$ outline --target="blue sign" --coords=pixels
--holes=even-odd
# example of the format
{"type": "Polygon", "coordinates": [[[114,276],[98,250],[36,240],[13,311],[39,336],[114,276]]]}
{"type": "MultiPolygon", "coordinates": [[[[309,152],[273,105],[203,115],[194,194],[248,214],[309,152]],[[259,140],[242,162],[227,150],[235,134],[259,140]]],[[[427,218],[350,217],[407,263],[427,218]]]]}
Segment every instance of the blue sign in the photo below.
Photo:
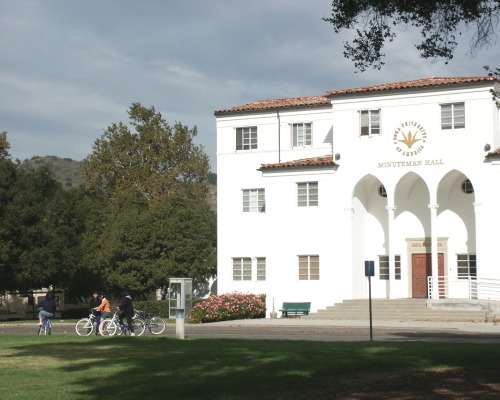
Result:
{"type": "Polygon", "coordinates": [[[375,274],[374,261],[365,261],[365,275],[366,277],[370,277],[375,276],[375,274]]]}

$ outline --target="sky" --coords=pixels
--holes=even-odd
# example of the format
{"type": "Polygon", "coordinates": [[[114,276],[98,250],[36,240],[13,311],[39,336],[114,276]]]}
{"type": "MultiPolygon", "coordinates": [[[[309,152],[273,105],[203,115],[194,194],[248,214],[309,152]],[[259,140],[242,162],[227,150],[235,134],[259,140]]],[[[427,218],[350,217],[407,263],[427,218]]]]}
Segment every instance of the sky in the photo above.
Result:
{"type": "Polygon", "coordinates": [[[331,0],[69,0],[0,0],[0,131],[6,131],[13,160],[49,155],[82,160],[92,153],[92,145],[112,123],[129,122],[127,112],[132,103],[138,102],[147,107],[153,106],[171,124],[178,122],[199,129],[194,143],[203,146],[210,159],[212,171],[216,172],[216,129],[214,111],[262,99],[317,95],[324,95],[326,91],[437,76],[485,76],[484,65],[500,67],[500,43],[471,58],[469,52],[470,31],[464,31],[453,60],[447,64],[441,59],[423,60],[415,48],[420,36],[413,30],[399,30],[397,39],[385,47],[386,65],[380,70],[356,72],[353,63],[343,57],[343,42],[353,38],[350,32],[335,33],[330,25],[321,19],[330,15],[331,0]]]}

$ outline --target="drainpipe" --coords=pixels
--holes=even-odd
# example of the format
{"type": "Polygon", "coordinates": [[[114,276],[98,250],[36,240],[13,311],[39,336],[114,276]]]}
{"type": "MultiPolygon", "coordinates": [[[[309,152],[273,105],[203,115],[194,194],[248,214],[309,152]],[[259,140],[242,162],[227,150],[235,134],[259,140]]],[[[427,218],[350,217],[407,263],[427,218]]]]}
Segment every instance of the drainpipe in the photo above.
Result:
{"type": "Polygon", "coordinates": [[[280,116],[279,111],[277,111],[278,129],[278,163],[282,162],[281,161],[281,142],[280,125],[281,127],[280,120],[280,116]]]}

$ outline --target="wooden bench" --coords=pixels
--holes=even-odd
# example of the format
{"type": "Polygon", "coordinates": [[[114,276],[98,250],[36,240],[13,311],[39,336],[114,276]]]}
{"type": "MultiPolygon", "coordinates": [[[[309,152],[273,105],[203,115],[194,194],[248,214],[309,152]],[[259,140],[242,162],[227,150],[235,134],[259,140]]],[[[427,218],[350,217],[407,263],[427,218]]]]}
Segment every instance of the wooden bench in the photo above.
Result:
{"type": "Polygon", "coordinates": [[[282,312],[282,318],[287,318],[291,316],[296,317],[303,315],[308,315],[310,311],[311,303],[309,302],[284,302],[282,308],[278,311],[282,312]]]}

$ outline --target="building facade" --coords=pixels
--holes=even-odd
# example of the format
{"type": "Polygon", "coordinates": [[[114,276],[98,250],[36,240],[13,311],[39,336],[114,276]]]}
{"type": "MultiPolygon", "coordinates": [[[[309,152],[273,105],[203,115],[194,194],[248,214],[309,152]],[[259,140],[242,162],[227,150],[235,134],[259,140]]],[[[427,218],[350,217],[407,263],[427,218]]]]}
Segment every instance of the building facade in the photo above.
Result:
{"type": "Polygon", "coordinates": [[[268,311],[286,301],[311,301],[312,312],[343,300],[368,297],[368,280],[365,276],[364,261],[374,261],[375,275],[371,280],[372,296],[378,298],[484,298],[488,295],[479,283],[500,280],[500,265],[496,258],[496,247],[500,244],[494,229],[500,225],[500,164],[500,112],[492,98],[491,89],[499,90],[499,82],[493,77],[461,77],[457,78],[433,78],[326,92],[321,96],[264,100],[216,111],[218,182],[218,293],[235,291],[267,294],[268,311]]]}

